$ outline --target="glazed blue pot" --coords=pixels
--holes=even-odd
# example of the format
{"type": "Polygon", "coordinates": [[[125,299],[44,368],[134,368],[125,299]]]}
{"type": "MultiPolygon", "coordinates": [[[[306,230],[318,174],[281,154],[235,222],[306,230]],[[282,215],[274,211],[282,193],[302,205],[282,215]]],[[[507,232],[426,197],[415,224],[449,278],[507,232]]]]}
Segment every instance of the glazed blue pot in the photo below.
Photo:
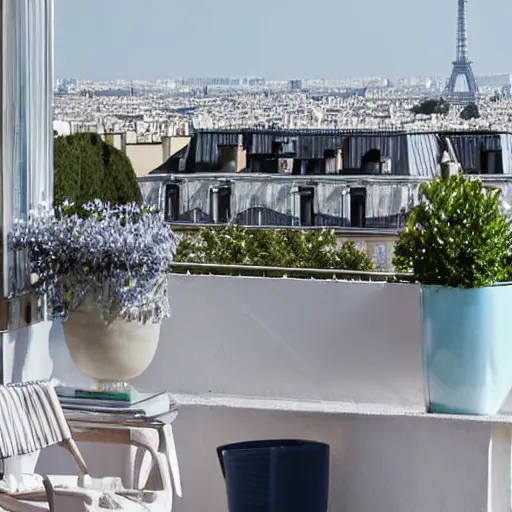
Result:
{"type": "Polygon", "coordinates": [[[507,397],[512,386],[512,284],[481,288],[464,289],[422,285],[421,291],[423,362],[427,411],[436,413],[490,415],[496,414],[507,397]]]}

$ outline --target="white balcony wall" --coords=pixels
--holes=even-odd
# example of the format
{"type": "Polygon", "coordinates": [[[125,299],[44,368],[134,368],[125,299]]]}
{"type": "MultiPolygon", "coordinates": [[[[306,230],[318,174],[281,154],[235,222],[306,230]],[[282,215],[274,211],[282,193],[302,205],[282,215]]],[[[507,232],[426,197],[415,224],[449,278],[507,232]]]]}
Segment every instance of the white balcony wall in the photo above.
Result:
{"type": "MultiPolygon", "coordinates": [[[[174,511],[187,512],[201,510],[226,511],[225,492],[214,449],[220,444],[242,440],[287,437],[308,438],[328,442],[332,449],[330,511],[357,512],[376,510],[383,512],[454,512],[505,512],[488,500],[489,443],[493,427],[485,422],[462,422],[440,418],[294,412],[283,410],[249,410],[233,397],[288,399],[288,405],[318,404],[317,410],[322,412],[322,401],[382,403],[399,408],[422,408],[423,398],[418,287],[412,285],[277,279],[173,275],[169,278],[173,318],[163,324],[159,349],[152,366],[134,382],[139,390],[165,389],[175,393],[184,405],[174,426],[185,497],[176,501],[174,511]],[[226,407],[208,406],[208,397],[223,395],[226,407]],[[190,405],[196,400],[204,405],[190,405]]],[[[53,375],[71,384],[86,383],[72,364],[60,334],[52,339],[53,375]]],[[[71,465],[53,451],[40,459],[39,472],[70,471],[71,465]]],[[[99,472],[104,473],[101,462],[114,464],[109,451],[91,453],[87,447],[86,458],[93,458],[99,472]]],[[[500,452],[507,453],[507,439],[500,452]]],[[[506,461],[499,480],[507,472],[506,461]]],[[[122,471],[121,459],[115,456],[122,471]]]]}
{"type": "Polygon", "coordinates": [[[174,276],[171,280],[172,320],[166,324],[164,342],[170,344],[166,357],[156,357],[151,369],[138,380],[138,385],[145,388],[157,385],[181,393],[207,393],[263,397],[415,404],[422,401],[421,356],[419,340],[419,300],[417,287],[406,285],[288,279],[232,278],[210,276],[174,276]]]}

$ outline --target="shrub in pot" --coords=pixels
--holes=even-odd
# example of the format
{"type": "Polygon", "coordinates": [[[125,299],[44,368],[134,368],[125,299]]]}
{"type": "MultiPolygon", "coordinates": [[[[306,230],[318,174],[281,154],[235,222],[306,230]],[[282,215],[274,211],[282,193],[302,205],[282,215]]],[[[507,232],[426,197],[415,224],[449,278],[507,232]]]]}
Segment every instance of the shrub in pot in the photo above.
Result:
{"type": "Polygon", "coordinates": [[[495,414],[500,409],[512,386],[512,332],[510,328],[510,305],[512,301],[511,268],[512,227],[509,218],[502,214],[500,207],[500,190],[483,187],[481,180],[454,176],[446,180],[438,178],[420,188],[419,203],[409,214],[405,230],[400,233],[395,248],[394,264],[398,271],[412,271],[421,286],[423,360],[427,411],[444,413],[495,414]]]}
{"type": "Polygon", "coordinates": [[[54,317],[62,320],[66,342],[73,360],[82,372],[98,381],[101,388],[112,390],[128,387],[126,381],[142,373],[151,362],[156,352],[162,319],[171,315],[167,294],[167,269],[175,254],[178,238],[164,221],[162,214],[151,208],[132,203],[115,207],[97,200],[77,208],[69,202],[55,210],[42,207],[29,213],[27,221],[20,220],[15,223],[9,240],[14,250],[27,250],[36,287],[46,295],[54,317]]]}

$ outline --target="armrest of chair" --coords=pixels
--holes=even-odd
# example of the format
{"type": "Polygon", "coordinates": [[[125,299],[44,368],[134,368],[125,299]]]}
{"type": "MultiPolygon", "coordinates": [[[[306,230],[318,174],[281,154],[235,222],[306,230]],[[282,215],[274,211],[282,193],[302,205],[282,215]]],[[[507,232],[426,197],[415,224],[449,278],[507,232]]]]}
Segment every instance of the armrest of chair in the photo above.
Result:
{"type": "Polygon", "coordinates": [[[6,494],[0,493],[0,505],[1,509],[11,512],[44,512],[44,508],[22,501],[19,499],[10,496],[6,494]]]}
{"type": "MultiPolygon", "coordinates": [[[[86,512],[93,503],[97,493],[91,492],[87,490],[59,488],[54,486],[50,477],[45,477],[44,484],[46,491],[49,508],[49,512],[64,512],[70,509],[77,510],[80,505],[83,507],[83,511],[86,512]]],[[[38,512],[42,512],[40,508],[38,512]]]]}
{"type": "Polygon", "coordinates": [[[95,427],[81,426],[72,428],[73,439],[78,442],[104,443],[109,444],[117,444],[132,445],[147,449],[150,451],[157,451],[159,443],[159,435],[157,429],[136,427],[123,428],[95,427]]]}
{"type": "MultiPolygon", "coordinates": [[[[116,491],[111,490],[71,488],[60,487],[56,484],[54,485],[51,477],[47,477],[45,484],[48,496],[48,502],[50,506],[50,512],[69,512],[69,510],[83,510],[83,512],[105,510],[155,510],[168,511],[172,509],[172,493],[164,491],[138,491],[121,489],[116,491]],[[134,503],[140,505],[134,507],[134,503]]],[[[31,510],[16,510],[15,512],[37,512],[31,510]]]]}

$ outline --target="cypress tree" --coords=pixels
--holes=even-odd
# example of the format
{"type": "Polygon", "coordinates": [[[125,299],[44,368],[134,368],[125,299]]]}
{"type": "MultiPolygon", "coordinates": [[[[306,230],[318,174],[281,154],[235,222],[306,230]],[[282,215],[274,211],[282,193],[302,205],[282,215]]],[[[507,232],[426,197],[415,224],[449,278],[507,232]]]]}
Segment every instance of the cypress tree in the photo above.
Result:
{"type": "Polygon", "coordinates": [[[121,204],[129,202],[141,202],[141,194],[131,162],[125,154],[102,140],[98,134],[92,133],[79,133],[67,136],[59,136],[54,139],[54,205],[60,205],[67,199],[79,205],[95,199],[99,199],[116,204],[121,204]]]}

